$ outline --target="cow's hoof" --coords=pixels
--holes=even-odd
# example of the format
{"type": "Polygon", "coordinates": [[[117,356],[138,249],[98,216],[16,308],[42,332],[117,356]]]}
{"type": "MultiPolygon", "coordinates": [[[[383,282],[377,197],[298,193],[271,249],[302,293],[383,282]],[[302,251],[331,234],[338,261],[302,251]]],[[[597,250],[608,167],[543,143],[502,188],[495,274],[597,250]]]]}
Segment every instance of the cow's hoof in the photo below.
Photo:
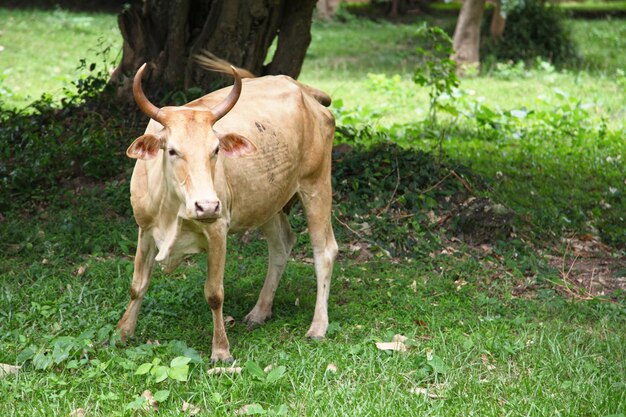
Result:
{"type": "Polygon", "coordinates": [[[313,340],[323,340],[325,337],[327,326],[318,326],[312,325],[306,334],[306,337],[313,340]]]}
{"type": "Polygon", "coordinates": [[[232,356],[230,356],[226,358],[214,358],[212,357],[210,362],[212,366],[213,365],[217,364],[219,362],[230,364],[234,362],[234,360],[232,356]]]}
{"type": "Polygon", "coordinates": [[[325,336],[323,336],[311,335],[307,334],[307,338],[314,341],[321,341],[325,339],[325,336]]]}
{"type": "Polygon", "coordinates": [[[250,331],[264,324],[266,320],[271,317],[271,313],[267,314],[261,314],[253,310],[248,314],[244,317],[243,322],[247,323],[247,330],[250,331]]]}

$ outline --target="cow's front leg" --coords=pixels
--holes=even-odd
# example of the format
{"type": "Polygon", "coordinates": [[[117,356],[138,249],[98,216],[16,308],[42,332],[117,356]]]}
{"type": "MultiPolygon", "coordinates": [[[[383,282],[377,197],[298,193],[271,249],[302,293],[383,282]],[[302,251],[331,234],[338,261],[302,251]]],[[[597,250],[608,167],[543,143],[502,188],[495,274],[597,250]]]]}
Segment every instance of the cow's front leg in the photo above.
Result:
{"type": "Polygon", "coordinates": [[[212,311],[213,321],[213,332],[211,362],[214,363],[219,360],[230,363],[233,359],[229,351],[229,344],[224,326],[223,313],[224,290],[223,281],[226,251],[227,232],[227,228],[217,222],[208,229],[205,233],[209,243],[208,260],[208,274],[204,289],[205,298],[212,311]]]}
{"type": "Polygon", "coordinates": [[[126,340],[133,335],[137,324],[137,319],[144,296],[148,289],[157,251],[155,243],[150,233],[146,233],[140,228],[136,254],[134,262],[134,269],[130,292],[131,299],[123,316],[120,320],[118,324],[122,341],[126,340]]]}

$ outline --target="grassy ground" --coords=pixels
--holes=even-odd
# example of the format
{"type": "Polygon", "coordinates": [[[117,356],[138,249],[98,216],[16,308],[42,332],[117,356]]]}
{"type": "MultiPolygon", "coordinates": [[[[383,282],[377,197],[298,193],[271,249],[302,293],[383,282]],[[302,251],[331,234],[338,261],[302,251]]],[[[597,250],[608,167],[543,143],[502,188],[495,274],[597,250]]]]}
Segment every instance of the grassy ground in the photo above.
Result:
{"type": "MultiPolygon", "coordinates": [[[[255,240],[246,246],[236,237],[231,239],[226,275],[226,314],[235,317],[235,325],[228,329],[233,354],[244,369],[242,375],[207,376],[211,316],[202,294],[206,258],[199,255],[167,277],[157,272],[145,302],[135,341],[126,347],[103,346],[126,304],[133,230],[126,213],[102,212],[101,201],[111,191],[83,196],[71,207],[50,207],[34,217],[2,223],[3,236],[19,245],[2,248],[0,289],[1,319],[0,363],[12,363],[35,355],[16,376],[0,377],[0,414],[4,416],[61,416],[81,407],[91,416],[133,415],[133,402],[144,390],[169,391],[169,397],[159,405],[159,415],[178,415],[185,400],[203,409],[202,415],[233,415],[245,405],[257,403],[267,410],[284,405],[287,415],[377,415],[531,415],[619,415],[626,404],[625,376],[626,350],[624,339],[626,311],[613,303],[568,301],[541,284],[534,290],[515,295],[514,286],[526,282],[540,283],[554,277],[531,254],[503,249],[489,256],[477,256],[465,250],[451,253],[431,248],[434,256],[393,264],[384,259],[364,264],[342,261],[336,266],[330,303],[331,327],[326,341],[309,343],[302,337],[311,318],[314,301],[313,267],[300,259],[290,262],[276,299],[273,319],[261,328],[248,333],[240,320],[254,303],[265,268],[264,244],[255,240]],[[134,375],[140,365],[158,358],[167,364],[181,354],[195,359],[198,353],[204,361],[192,364],[186,382],[168,379],[158,384],[151,375],[134,375]],[[285,366],[285,374],[275,382],[261,379],[246,368],[249,364],[285,366]],[[374,342],[390,340],[397,333],[408,337],[406,354],[378,351],[374,342]]],[[[295,259],[309,256],[301,240],[295,259]]]]}
{"type": "Polygon", "coordinates": [[[110,56],[121,58],[121,36],[118,29],[115,15],[68,12],[60,9],[54,11],[28,10],[8,10],[0,7],[0,20],[2,24],[0,31],[0,83],[1,101],[16,106],[25,106],[45,92],[57,97],[61,97],[63,88],[69,88],[71,82],[77,79],[81,72],[77,70],[82,60],[102,62],[99,54],[108,46],[115,47],[110,56]]]}
{"type": "MultiPolygon", "coordinates": [[[[301,214],[292,216],[300,239],[277,294],[273,318],[264,327],[248,333],[240,320],[253,306],[265,272],[265,244],[254,237],[249,245],[235,235],[229,240],[225,312],[236,320],[227,331],[241,374],[209,376],[211,314],[202,294],[207,257],[195,256],[168,277],[157,271],[141,314],[135,340],[125,347],[117,346],[113,329],[127,303],[136,233],[130,214],[126,182],[113,181],[66,191],[46,203],[2,213],[0,224],[0,364],[23,365],[16,375],[0,375],[0,416],[79,415],[78,409],[86,410],[88,416],[181,415],[184,401],[200,407],[200,415],[251,414],[325,416],[335,415],[548,416],[624,416],[626,405],[626,312],[623,292],[588,300],[586,291],[563,297],[563,281],[576,260],[563,256],[563,264],[553,267],[521,238],[482,247],[470,247],[443,235],[421,233],[412,259],[390,259],[376,252],[365,262],[350,255],[354,237],[340,223],[335,224],[343,254],[335,268],[330,301],[331,326],[326,341],[309,343],[303,337],[313,313],[315,282],[301,214]],[[172,367],[171,360],[182,355],[190,359],[189,370],[157,382],[152,374],[136,374],[155,360],[172,367]],[[389,341],[396,333],[407,337],[405,354],[378,350],[374,342],[389,341]],[[139,396],[147,389],[159,399],[158,410],[139,411],[145,406],[139,396]],[[264,375],[254,369],[272,364],[277,371],[264,375]]],[[[510,205],[535,223],[532,230],[590,232],[595,240],[598,227],[619,242],[624,233],[624,85],[615,70],[625,67],[623,57],[588,41],[587,52],[602,63],[595,72],[558,72],[544,65],[529,71],[506,65],[487,75],[462,81],[465,93],[460,110],[482,95],[491,109],[499,108],[497,128],[477,127],[471,117],[449,130],[444,144],[449,161],[470,165],[489,184],[483,192],[510,205]],[[525,107],[536,112],[521,121],[507,110],[525,107]]],[[[438,138],[424,134],[415,122],[426,118],[428,96],[411,82],[414,27],[353,21],[347,25],[317,24],[302,79],[330,91],[343,105],[334,108],[346,127],[367,121],[389,138],[401,138],[415,148],[432,149],[438,138]]],[[[114,39],[114,16],[10,12],[0,9],[0,17],[14,26],[0,35],[0,69],[14,68],[0,84],[0,88],[21,93],[2,98],[12,106],[26,102],[23,96],[62,90],[78,61],[104,31],[114,39]],[[61,21],[59,35],[66,43],[85,38],[64,52],[46,54],[40,61],[65,53],[62,80],[51,80],[49,70],[59,62],[42,65],[20,46],[33,37],[34,21],[46,22],[51,37],[61,21]],[[37,71],[16,82],[9,76],[23,74],[27,67],[37,71]]],[[[611,39],[615,48],[623,48],[621,22],[586,22],[578,34],[595,31],[594,39],[611,39]]],[[[376,212],[395,196],[378,186],[389,178],[346,178],[374,189],[375,199],[352,202],[376,212]]],[[[612,277],[624,276],[623,251],[608,248],[605,260],[621,265],[612,277]]],[[[348,219],[351,227],[363,226],[363,219],[348,219]]],[[[43,44],[37,46],[50,52],[57,43],[43,44]]]]}

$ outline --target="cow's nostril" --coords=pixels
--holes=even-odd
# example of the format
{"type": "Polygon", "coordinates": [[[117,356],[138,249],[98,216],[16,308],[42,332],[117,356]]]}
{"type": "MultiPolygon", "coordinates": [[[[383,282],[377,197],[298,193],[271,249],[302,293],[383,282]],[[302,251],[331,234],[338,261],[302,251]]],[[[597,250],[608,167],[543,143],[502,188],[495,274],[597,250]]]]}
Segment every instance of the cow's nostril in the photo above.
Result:
{"type": "Polygon", "coordinates": [[[220,212],[220,201],[208,201],[199,201],[195,202],[195,207],[196,215],[199,217],[218,215],[220,212]]]}

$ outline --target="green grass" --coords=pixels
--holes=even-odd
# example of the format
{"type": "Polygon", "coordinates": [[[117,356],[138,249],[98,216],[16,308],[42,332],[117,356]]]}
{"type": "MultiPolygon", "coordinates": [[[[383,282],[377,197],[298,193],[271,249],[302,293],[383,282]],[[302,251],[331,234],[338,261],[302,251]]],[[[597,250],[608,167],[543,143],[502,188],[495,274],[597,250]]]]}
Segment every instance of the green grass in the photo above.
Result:
{"type": "MultiPolygon", "coordinates": [[[[314,24],[313,38],[300,80],[327,90],[334,98],[341,98],[348,108],[360,107],[382,113],[381,124],[416,122],[422,119],[428,107],[428,97],[426,89],[419,88],[412,81],[413,74],[418,65],[415,50],[421,41],[416,34],[416,25],[397,25],[364,21],[356,21],[349,24],[314,24]],[[376,91],[372,94],[372,83],[367,79],[368,74],[399,75],[401,83],[389,91],[376,91]],[[356,35],[367,32],[367,37],[356,35]]],[[[545,97],[549,100],[555,96],[554,92],[557,88],[588,103],[593,103],[592,113],[600,117],[607,117],[613,126],[624,127],[626,118],[626,89],[616,71],[626,69],[626,59],[620,51],[626,49],[626,36],[623,32],[626,25],[625,20],[595,21],[569,21],[583,56],[583,67],[594,68],[601,71],[592,73],[574,70],[549,72],[535,71],[508,79],[493,71],[483,76],[463,79],[460,88],[470,91],[477,97],[484,97],[489,103],[506,109],[523,107],[547,109],[545,97]]],[[[448,21],[437,21],[442,24],[450,26],[448,21]]]]}
{"type": "MultiPolygon", "coordinates": [[[[207,256],[193,256],[170,276],[156,272],[141,313],[135,339],[126,347],[116,345],[113,330],[128,301],[136,232],[129,205],[127,182],[116,180],[76,189],[45,189],[55,197],[47,199],[38,194],[25,205],[1,213],[0,232],[0,363],[23,365],[18,374],[0,377],[0,416],[64,416],[81,407],[91,416],[180,415],[184,400],[202,408],[201,415],[233,415],[245,405],[257,403],[270,414],[318,416],[486,416],[623,416],[626,409],[626,299],[618,292],[610,300],[573,301],[558,294],[560,276],[522,238],[493,244],[493,254],[447,240],[444,233],[408,228],[390,229],[395,234],[416,233],[414,258],[392,260],[376,252],[370,262],[356,262],[349,253],[353,237],[341,224],[334,224],[343,254],[335,267],[329,310],[331,325],[326,341],[310,342],[303,338],[312,316],[315,291],[313,266],[303,260],[311,256],[300,212],[292,215],[300,239],[277,293],[273,318],[264,326],[249,333],[240,320],[253,307],[265,273],[266,248],[256,235],[247,246],[237,235],[230,238],[226,274],[225,314],[233,316],[237,323],[227,330],[237,364],[245,368],[241,375],[208,376],[212,319],[202,293],[207,256]],[[159,359],[166,365],[182,354],[194,359],[185,382],[134,374],[141,365],[159,359]],[[133,411],[138,396],[145,390],[170,392],[156,413],[133,411]],[[374,342],[390,340],[396,333],[408,336],[408,352],[397,354],[377,350],[374,342]],[[255,375],[251,364],[285,366],[285,373],[274,381],[255,375]],[[427,389],[435,398],[425,397],[419,390],[427,389]]],[[[494,114],[485,118],[496,126],[480,125],[476,115],[460,116],[457,124],[443,128],[446,165],[434,173],[421,173],[422,167],[410,167],[437,183],[448,166],[468,165],[488,186],[472,183],[478,192],[510,205],[532,222],[532,232],[583,232],[599,228],[618,245],[624,237],[624,79],[614,74],[626,65],[623,56],[613,53],[623,46],[621,20],[583,23],[577,37],[593,32],[594,40],[610,39],[612,48],[590,41],[584,47],[599,65],[584,71],[558,72],[543,63],[531,71],[506,65],[482,76],[462,80],[458,109],[465,111],[481,97],[494,114]],[[520,121],[508,110],[534,110],[520,121]]],[[[410,147],[436,151],[440,129],[430,129],[423,123],[428,111],[427,92],[412,83],[415,26],[352,21],[347,24],[314,24],[314,37],[301,79],[329,91],[339,104],[334,107],[341,126],[382,134],[410,147]]],[[[0,83],[0,88],[21,93],[2,98],[7,105],[19,105],[47,90],[58,94],[74,76],[73,69],[103,31],[115,42],[114,16],[0,10],[0,18],[14,26],[1,34],[0,70],[13,69],[0,83]],[[40,21],[52,29],[62,22],[58,35],[69,48],[62,50],[41,33],[40,21]],[[59,79],[49,79],[50,60],[63,56],[59,79]],[[25,51],[36,37],[38,50],[25,51]]],[[[380,205],[389,202],[395,175],[386,155],[375,155],[363,172],[392,172],[391,176],[343,178],[368,189],[372,198],[349,202],[381,224],[380,205]]],[[[91,134],[85,120],[78,131],[60,130],[68,141],[78,135],[101,144],[101,136],[91,134]]],[[[335,213],[354,226],[365,220],[338,211],[352,209],[342,198],[335,213]]],[[[56,132],[65,120],[42,128],[40,132],[56,132]]],[[[22,118],[17,132],[35,133],[22,118]]],[[[410,214],[425,217],[423,207],[410,214]]],[[[426,188],[412,183],[410,191],[426,188]]]]}
{"type": "MultiPolygon", "coordinates": [[[[18,375],[0,378],[0,414],[4,416],[36,416],[67,415],[75,408],[85,408],[91,416],[134,415],[124,408],[145,391],[170,390],[169,398],[159,405],[159,415],[178,415],[185,400],[211,415],[231,415],[246,404],[258,403],[266,409],[284,404],[288,415],[326,416],[405,415],[609,415],[621,413],[626,405],[624,381],[626,358],[626,310],[604,302],[568,302],[541,283],[553,276],[531,255],[518,252],[516,262],[506,248],[500,254],[508,259],[508,268],[492,257],[478,258],[463,251],[453,255],[440,254],[394,265],[384,260],[362,264],[343,261],[336,266],[330,302],[331,326],[327,340],[311,343],[303,338],[312,314],[315,288],[312,266],[294,259],[290,262],[276,298],[273,320],[253,332],[246,331],[241,319],[254,304],[265,269],[265,244],[256,240],[245,246],[236,236],[230,240],[227,268],[225,313],[238,321],[228,330],[232,352],[240,366],[252,361],[262,366],[285,366],[286,374],[275,382],[259,381],[248,371],[232,376],[207,376],[211,315],[202,295],[206,256],[195,256],[168,278],[157,271],[144,305],[135,340],[128,347],[104,346],[128,299],[133,227],[125,212],[102,212],[102,195],[83,195],[69,207],[52,207],[32,218],[21,218],[0,224],[3,235],[20,246],[2,249],[0,285],[2,328],[0,335],[0,363],[12,363],[29,345],[34,353],[44,352],[59,360],[47,367],[27,359],[18,375]],[[134,375],[139,365],[160,358],[165,364],[184,350],[181,342],[201,355],[203,363],[192,363],[187,382],[167,380],[158,384],[148,375],[134,375]],[[376,350],[375,341],[388,341],[395,334],[407,335],[409,348],[404,355],[376,350]],[[535,281],[539,289],[522,297],[510,296],[513,285],[535,281]],[[67,356],[56,355],[54,347],[65,335],[73,344],[67,356]],[[429,390],[437,399],[414,393],[417,388],[429,390]],[[75,274],[81,264],[87,267],[83,276],[75,274]],[[330,363],[337,367],[336,373],[326,369],[330,363]],[[145,344],[158,339],[160,346],[145,344]]],[[[301,243],[297,248],[298,257],[308,253],[301,243]]]]}
{"type": "Polygon", "coordinates": [[[57,97],[61,96],[63,88],[69,88],[71,82],[77,79],[81,73],[77,70],[81,59],[102,63],[102,59],[98,54],[107,46],[115,46],[115,53],[121,52],[121,35],[117,26],[116,16],[111,14],[76,13],[58,9],[54,11],[30,10],[8,10],[0,7],[0,20],[2,24],[0,31],[0,45],[4,48],[0,53],[0,82],[1,102],[20,107],[28,104],[45,92],[57,97]]]}

